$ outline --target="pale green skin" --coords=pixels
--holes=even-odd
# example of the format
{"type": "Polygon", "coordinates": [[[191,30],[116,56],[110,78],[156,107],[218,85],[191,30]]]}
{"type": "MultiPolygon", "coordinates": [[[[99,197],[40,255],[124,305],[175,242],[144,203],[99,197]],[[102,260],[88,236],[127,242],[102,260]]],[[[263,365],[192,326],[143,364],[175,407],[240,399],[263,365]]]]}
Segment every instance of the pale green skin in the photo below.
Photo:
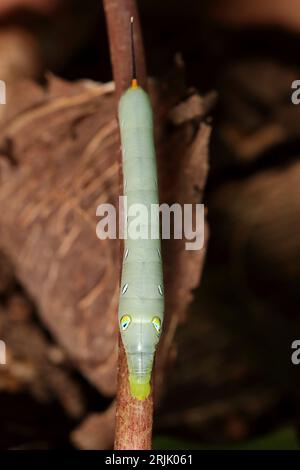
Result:
{"type": "MultiPolygon", "coordinates": [[[[164,305],[163,280],[160,239],[135,240],[125,239],[119,307],[119,322],[124,315],[129,315],[132,319],[126,331],[120,330],[127,357],[131,392],[136,398],[145,399],[150,390],[150,381],[155,351],[160,335],[153,326],[152,321],[154,317],[159,317],[163,324],[164,305]],[[129,286],[123,295],[122,290],[127,283],[129,286]],[[125,259],[126,250],[129,256],[125,259]]],[[[156,160],[153,136],[153,121],[151,104],[147,94],[141,87],[132,87],[127,90],[121,98],[119,105],[119,120],[121,136],[123,169],[124,185],[124,193],[127,197],[127,207],[135,203],[158,204],[158,192],[156,160]]]]}

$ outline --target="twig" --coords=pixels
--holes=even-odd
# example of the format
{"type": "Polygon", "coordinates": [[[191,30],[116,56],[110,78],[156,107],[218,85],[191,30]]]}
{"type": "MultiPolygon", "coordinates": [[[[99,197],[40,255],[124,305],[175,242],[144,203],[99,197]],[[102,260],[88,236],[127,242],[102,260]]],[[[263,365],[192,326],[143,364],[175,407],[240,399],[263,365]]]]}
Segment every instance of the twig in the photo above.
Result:
{"type": "MultiPolygon", "coordinates": [[[[140,25],[136,4],[135,0],[104,0],[104,5],[109,36],[111,58],[112,62],[114,79],[116,86],[116,93],[117,103],[122,93],[129,87],[132,72],[131,65],[131,57],[130,52],[131,48],[130,37],[130,17],[134,16],[134,23],[137,75],[140,84],[146,89],[146,71],[140,25]]],[[[119,361],[118,384],[116,415],[115,442],[115,449],[124,450],[144,450],[151,449],[153,410],[153,400],[152,393],[145,401],[138,401],[131,397],[128,385],[128,377],[127,362],[121,338],[119,336],[119,361]]],[[[120,194],[122,194],[122,171],[121,152],[116,156],[120,166],[120,194]]],[[[121,255],[123,250],[123,244],[121,243],[120,249],[121,255]]]]}

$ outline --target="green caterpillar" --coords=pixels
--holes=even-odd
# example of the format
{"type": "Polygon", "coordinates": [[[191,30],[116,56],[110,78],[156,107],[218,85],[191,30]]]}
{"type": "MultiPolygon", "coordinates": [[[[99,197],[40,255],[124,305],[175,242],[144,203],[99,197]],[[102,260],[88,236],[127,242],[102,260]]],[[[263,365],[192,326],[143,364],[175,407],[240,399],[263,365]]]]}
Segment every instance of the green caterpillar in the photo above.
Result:
{"type": "MultiPolygon", "coordinates": [[[[160,337],[162,329],[164,308],[164,298],[161,247],[160,238],[153,239],[149,237],[145,239],[128,236],[125,242],[122,271],[118,317],[122,340],[125,348],[128,366],[130,390],[133,397],[143,400],[149,395],[151,375],[156,347],[160,337]]],[[[144,204],[150,212],[151,204],[159,204],[158,195],[157,172],[153,133],[153,117],[149,96],[138,84],[135,74],[135,65],[133,65],[133,77],[131,86],[123,95],[120,100],[118,113],[121,137],[124,187],[124,194],[127,198],[127,210],[125,214],[126,221],[131,208],[135,204],[144,204]]],[[[153,228],[159,231],[159,227],[153,227],[153,223],[160,225],[158,220],[153,222],[146,218],[142,223],[144,229],[150,234],[153,228]]],[[[133,64],[135,63],[133,46],[133,64]]]]}

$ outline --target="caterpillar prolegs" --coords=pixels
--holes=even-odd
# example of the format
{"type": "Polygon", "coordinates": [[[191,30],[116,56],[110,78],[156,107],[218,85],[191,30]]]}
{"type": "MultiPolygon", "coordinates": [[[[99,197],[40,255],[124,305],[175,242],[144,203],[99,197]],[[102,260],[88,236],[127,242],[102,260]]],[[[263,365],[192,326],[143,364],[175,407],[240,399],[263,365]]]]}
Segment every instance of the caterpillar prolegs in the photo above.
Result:
{"type": "MultiPolygon", "coordinates": [[[[151,375],[156,347],[160,337],[162,328],[164,308],[164,299],[161,248],[160,238],[140,238],[132,237],[128,234],[125,238],[118,317],[121,335],[126,353],[129,373],[129,381],[131,393],[135,398],[142,400],[149,396],[151,375]]],[[[138,85],[135,74],[135,66],[133,66],[133,79],[130,87],[123,95],[120,100],[118,113],[121,137],[124,189],[124,194],[127,198],[126,219],[133,204],[143,204],[150,211],[152,203],[158,205],[157,169],[153,135],[153,120],[151,104],[148,94],[138,85]]],[[[154,228],[152,223],[159,224],[159,220],[153,221],[147,216],[141,223],[149,235],[154,228]]],[[[133,65],[134,63],[134,46],[133,48],[133,65]]]]}

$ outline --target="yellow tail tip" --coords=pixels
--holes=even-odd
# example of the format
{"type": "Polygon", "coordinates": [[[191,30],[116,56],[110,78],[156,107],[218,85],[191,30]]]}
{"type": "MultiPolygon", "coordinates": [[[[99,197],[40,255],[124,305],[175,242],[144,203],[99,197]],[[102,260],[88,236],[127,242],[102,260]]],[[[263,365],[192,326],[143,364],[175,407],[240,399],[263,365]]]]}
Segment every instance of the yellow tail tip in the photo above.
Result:
{"type": "Polygon", "coordinates": [[[134,377],[129,377],[130,391],[132,396],[137,399],[140,400],[145,400],[149,395],[151,390],[150,381],[150,380],[146,382],[140,382],[134,377]]]}

